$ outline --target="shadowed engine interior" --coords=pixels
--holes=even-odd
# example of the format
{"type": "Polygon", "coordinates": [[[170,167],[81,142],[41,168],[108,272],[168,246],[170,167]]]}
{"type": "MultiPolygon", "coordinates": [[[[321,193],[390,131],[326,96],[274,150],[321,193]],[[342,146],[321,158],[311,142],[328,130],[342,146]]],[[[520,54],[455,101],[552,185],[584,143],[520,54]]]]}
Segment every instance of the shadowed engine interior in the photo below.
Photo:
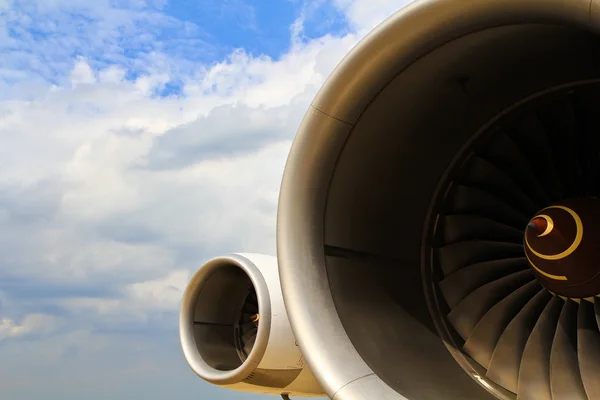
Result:
{"type": "Polygon", "coordinates": [[[201,356],[208,365],[216,370],[231,371],[241,366],[252,349],[257,334],[258,316],[258,302],[255,290],[248,275],[236,265],[225,265],[215,270],[204,282],[197,299],[194,314],[194,330],[196,345],[201,356]]]}
{"type": "Polygon", "coordinates": [[[538,211],[558,201],[583,196],[597,196],[600,192],[600,46],[599,37],[566,26],[524,25],[489,28],[449,42],[427,54],[398,75],[379,93],[359,119],[338,157],[327,197],[324,240],[327,272],[332,294],[340,319],[353,345],[372,370],[391,387],[410,399],[459,398],[472,378],[454,372],[462,366],[500,399],[600,399],[600,343],[598,298],[563,298],[546,289],[524,256],[523,240],[526,226],[538,211]]]}

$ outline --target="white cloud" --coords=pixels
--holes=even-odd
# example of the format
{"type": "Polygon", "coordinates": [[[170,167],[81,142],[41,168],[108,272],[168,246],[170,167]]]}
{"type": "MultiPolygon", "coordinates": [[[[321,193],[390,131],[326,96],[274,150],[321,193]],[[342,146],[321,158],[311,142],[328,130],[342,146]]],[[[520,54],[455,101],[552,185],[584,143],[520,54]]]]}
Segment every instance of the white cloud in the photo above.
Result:
{"type": "Polygon", "coordinates": [[[139,319],[145,320],[148,314],[172,311],[178,308],[182,295],[191,275],[190,270],[174,270],[165,276],[155,279],[124,285],[121,290],[122,298],[100,298],[78,297],[57,300],[56,303],[76,312],[89,312],[113,318],[115,313],[123,316],[125,320],[130,321],[139,319]]]}
{"type": "MultiPolygon", "coordinates": [[[[115,332],[142,330],[145,336],[173,330],[181,294],[194,270],[206,259],[226,252],[247,251],[275,254],[275,221],[279,185],[292,139],[311,99],[334,67],[370,26],[396,9],[403,1],[377,2],[335,0],[356,28],[344,36],[327,35],[310,41],[303,37],[302,18],[295,22],[290,50],[275,59],[239,50],[218,63],[206,64],[193,57],[190,61],[157,48],[127,58],[119,51],[128,46],[138,49],[157,39],[157,32],[147,27],[153,24],[175,28],[184,40],[198,30],[160,14],[161,4],[136,1],[119,4],[119,10],[110,1],[56,0],[35,3],[34,9],[10,11],[5,23],[61,31],[39,43],[25,33],[18,44],[4,34],[6,26],[0,22],[0,49],[10,49],[0,64],[0,253],[0,284],[14,281],[14,286],[2,287],[3,312],[23,318],[0,318],[0,351],[0,358],[20,359],[16,365],[23,371],[41,355],[37,369],[59,364],[91,387],[94,379],[82,376],[89,359],[94,359],[95,372],[114,382],[120,376],[157,373],[156,358],[143,358],[158,351],[152,339],[124,338],[115,332]],[[182,78],[183,88],[177,96],[158,97],[155,93],[173,78],[182,78]],[[96,18],[84,33],[77,33],[70,13],[77,11],[96,18]],[[48,295],[46,289],[59,285],[69,286],[63,293],[48,295]],[[94,48],[107,50],[99,63],[99,52],[79,51],[94,48]],[[135,24],[149,30],[146,35],[136,35],[135,24]],[[33,289],[21,295],[18,284],[33,289]],[[87,294],[74,288],[98,288],[87,294]],[[27,339],[27,346],[9,345],[27,339]],[[110,371],[118,356],[121,364],[110,371]],[[32,16],[48,16],[33,22],[32,16]],[[115,29],[128,34],[117,37],[115,29]]],[[[0,368],[0,388],[15,382],[19,374],[0,368]]],[[[49,378],[46,387],[58,390],[59,384],[49,378]]]]}
{"type": "Polygon", "coordinates": [[[50,315],[40,314],[30,314],[26,316],[18,323],[9,318],[0,318],[0,341],[9,338],[15,338],[35,334],[46,334],[54,332],[61,325],[61,320],[58,318],[50,315]]]}
{"type": "Polygon", "coordinates": [[[9,8],[12,4],[12,0],[0,0],[0,10],[5,10],[9,8]]]}
{"type": "Polygon", "coordinates": [[[137,302],[151,310],[171,310],[178,307],[183,292],[189,281],[190,275],[189,271],[182,270],[172,272],[162,279],[157,279],[131,284],[126,287],[126,292],[133,301],[137,302]]]}
{"type": "Polygon", "coordinates": [[[83,83],[92,84],[96,82],[96,78],[95,73],[89,65],[84,59],[79,58],[76,62],[71,72],[70,80],[73,88],[78,84],[83,83]]]}
{"type": "MultiPolygon", "coordinates": [[[[34,231],[20,232],[28,237],[28,250],[22,256],[26,264],[58,279],[65,276],[82,277],[114,272],[128,277],[134,270],[140,279],[156,277],[159,271],[177,267],[172,260],[173,246],[202,246],[206,249],[260,243],[259,250],[273,251],[274,219],[278,186],[290,142],[310,100],[331,69],[356,39],[327,37],[294,49],[278,61],[236,53],[230,60],[207,69],[199,85],[189,84],[188,96],[179,98],[156,98],[138,84],[140,80],[152,81],[152,75],[126,82],[120,69],[94,70],[81,58],[74,68],[74,88],[49,87],[32,101],[21,100],[2,103],[4,116],[0,121],[0,136],[5,144],[0,151],[8,168],[0,170],[0,184],[15,188],[8,213],[21,206],[22,196],[28,193],[42,203],[46,195],[54,214],[34,231]],[[109,232],[108,237],[96,237],[126,224],[141,235],[151,233],[162,239],[160,243],[123,243],[109,232]],[[54,192],[44,193],[37,187],[48,181],[55,182],[54,192]],[[161,171],[160,160],[175,166],[161,171]]],[[[6,245],[23,239],[13,232],[6,245]]],[[[33,273],[27,266],[20,266],[18,274],[33,273]]]]}
{"type": "Polygon", "coordinates": [[[147,360],[142,360],[134,365],[120,370],[120,374],[134,376],[146,375],[150,373],[155,373],[160,371],[160,367],[158,366],[156,361],[145,359],[147,360]]]}
{"type": "MultiPolygon", "coordinates": [[[[0,174],[0,220],[5,226],[0,254],[9,255],[10,275],[56,283],[67,278],[80,282],[116,283],[128,297],[126,301],[142,310],[142,287],[155,295],[150,303],[175,309],[178,302],[161,297],[172,292],[157,289],[160,279],[197,268],[204,259],[223,251],[252,251],[274,253],[275,219],[279,183],[291,141],[310,100],[336,64],[361,37],[353,33],[340,37],[328,35],[313,40],[293,42],[289,51],[276,60],[263,56],[252,57],[241,49],[222,62],[200,68],[194,77],[186,79],[182,97],[155,97],[152,92],[170,78],[160,69],[128,80],[124,65],[92,66],[87,58],[76,57],[67,83],[37,87],[33,98],[0,101],[0,156],[4,162],[0,174]]],[[[383,1],[371,10],[366,1],[337,0],[359,31],[405,2],[383,1]]],[[[116,299],[77,299],[78,305],[104,313],[122,311],[116,299]]],[[[107,4],[75,3],[96,12],[107,4]]],[[[63,0],[43,5],[48,10],[63,9],[63,0]]],[[[302,29],[298,20],[293,30],[297,35],[302,29]]]]}
{"type": "MultiPolygon", "coordinates": [[[[0,172],[0,221],[3,225],[1,252],[13,276],[56,283],[67,278],[80,282],[116,283],[134,300],[142,288],[152,288],[157,303],[176,308],[176,302],[160,297],[156,281],[176,271],[190,271],[204,259],[221,251],[251,251],[274,252],[275,215],[279,183],[291,140],[312,97],[337,63],[361,37],[352,33],[339,37],[328,35],[312,40],[294,40],[289,51],[276,60],[237,51],[221,63],[202,67],[185,81],[181,97],[156,97],[152,93],[169,79],[169,68],[151,68],[135,78],[127,78],[127,64],[92,65],[87,57],[76,57],[67,83],[36,85],[31,98],[0,101],[0,157],[4,164],[0,172]]],[[[92,14],[115,17],[111,23],[128,25],[125,13],[143,10],[143,16],[135,17],[175,23],[136,3],[117,10],[106,4],[62,0],[38,5],[37,12],[54,14],[68,5],[92,14]]],[[[371,1],[336,0],[360,32],[401,6],[405,1],[378,1],[376,8],[371,1]]],[[[92,304],[98,312],[119,311],[111,299],[78,300],[81,305],[92,304]]],[[[302,34],[301,18],[295,22],[292,34],[302,34]]],[[[12,18],[28,20],[30,13],[15,12],[12,18]]]]}
{"type": "Polygon", "coordinates": [[[350,22],[355,28],[359,34],[364,35],[370,31],[387,18],[410,3],[415,0],[334,0],[334,4],[345,14],[350,22]]]}

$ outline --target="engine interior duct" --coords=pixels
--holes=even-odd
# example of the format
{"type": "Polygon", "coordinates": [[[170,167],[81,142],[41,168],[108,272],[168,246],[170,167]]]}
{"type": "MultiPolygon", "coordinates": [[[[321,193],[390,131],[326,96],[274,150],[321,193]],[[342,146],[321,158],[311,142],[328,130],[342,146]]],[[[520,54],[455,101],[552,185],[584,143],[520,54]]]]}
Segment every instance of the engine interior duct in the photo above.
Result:
{"type": "Polygon", "coordinates": [[[335,400],[407,399],[412,400],[464,399],[575,400],[600,399],[600,384],[596,372],[600,362],[599,302],[595,295],[597,267],[588,265],[575,285],[551,278],[528,259],[523,243],[529,225],[550,206],[576,208],[600,195],[600,3],[581,0],[434,0],[414,2],[381,24],[352,50],[328,79],[310,107],[296,136],[285,170],[278,209],[277,246],[283,294],[291,325],[310,367],[328,395],[335,400]]]}

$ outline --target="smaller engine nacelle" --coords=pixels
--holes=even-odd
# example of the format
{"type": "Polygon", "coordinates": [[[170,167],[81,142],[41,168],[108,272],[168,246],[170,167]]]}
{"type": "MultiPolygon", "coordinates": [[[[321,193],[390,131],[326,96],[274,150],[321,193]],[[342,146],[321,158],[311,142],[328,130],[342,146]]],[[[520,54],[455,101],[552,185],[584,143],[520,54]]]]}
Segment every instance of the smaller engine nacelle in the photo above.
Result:
{"type": "Polygon", "coordinates": [[[210,383],[240,391],[268,394],[284,394],[307,397],[323,396],[323,391],[304,360],[290,326],[282,295],[276,257],[253,254],[234,254],[211,259],[194,274],[183,295],[179,318],[180,340],[186,360],[196,374],[210,383]]]}

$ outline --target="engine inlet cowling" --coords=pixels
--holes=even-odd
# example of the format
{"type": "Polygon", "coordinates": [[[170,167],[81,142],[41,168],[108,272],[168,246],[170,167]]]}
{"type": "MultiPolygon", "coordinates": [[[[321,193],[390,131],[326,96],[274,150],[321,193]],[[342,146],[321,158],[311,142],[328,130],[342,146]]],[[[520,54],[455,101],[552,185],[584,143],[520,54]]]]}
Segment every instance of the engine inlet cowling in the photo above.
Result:
{"type": "Polygon", "coordinates": [[[275,394],[290,394],[307,397],[322,395],[322,390],[311,372],[306,366],[290,327],[282,298],[275,257],[252,254],[234,254],[213,259],[204,264],[192,278],[183,296],[180,313],[180,339],[185,358],[194,372],[208,382],[236,390],[258,393],[275,394]]]}
{"type": "MultiPolygon", "coordinates": [[[[560,267],[548,265],[534,257],[555,253],[534,236],[527,254],[524,245],[525,231],[550,225],[538,212],[554,204],[576,209],[573,200],[600,196],[600,28],[600,2],[593,0],[421,0],[411,4],[382,23],[347,55],[320,90],[300,126],[286,165],[279,198],[277,246],[283,292],[291,323],[307,361],[328,395],[335,400],[419,400],[458,399],[585,400],[600,397],[597,371],[600,366],[600,333],[594,312],[600,308],[599,298],[581,298],[595,293],[594,269],[579,260],[572,277],[560,267]],[[573,280],[576,286],[550,281],[539,271],[573,280]]],[[[556,227],[562,217],[547,209],[556,227]]],[[[561,230],[574,228],[567,220],[561,230]]]]}

